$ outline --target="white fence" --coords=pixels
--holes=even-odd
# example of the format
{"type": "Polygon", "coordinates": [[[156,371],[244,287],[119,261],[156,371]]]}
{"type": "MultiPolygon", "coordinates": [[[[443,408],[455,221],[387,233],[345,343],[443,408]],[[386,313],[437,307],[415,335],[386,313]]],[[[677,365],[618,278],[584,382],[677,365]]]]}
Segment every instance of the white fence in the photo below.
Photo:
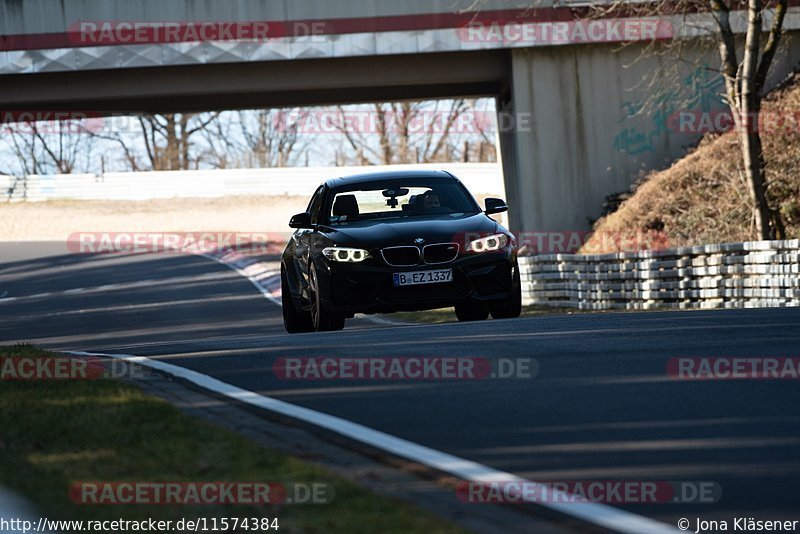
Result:
{"type": "Polygon", "coordinates": [[[13,201],[40,201],[61,199],[84,200],[142,200],[172,198],[212,198],[228,196],[271,196],[294,195],[309,197],[322,181],[331,178],[368,172],[445,169],[461,179],[472,193],[502,195],[504,190],[502,170],[498,163],[457,163],[452,164],[396,165],[392,166],[287,168],[121,173],[55,175],[51,176],[33,175],[22,178],[0,176],[0,198],[13,201]]]}
{"type": "Polygon", "coordinates": [[[736,308],[800,306],[800,240],[788,240],[710,245],[676,249],[595,255],[556,254],[523,257],[520,263],[524,291],[523,300],[527,304],[595,310],[617,309],[692,308],[736,308]]]}

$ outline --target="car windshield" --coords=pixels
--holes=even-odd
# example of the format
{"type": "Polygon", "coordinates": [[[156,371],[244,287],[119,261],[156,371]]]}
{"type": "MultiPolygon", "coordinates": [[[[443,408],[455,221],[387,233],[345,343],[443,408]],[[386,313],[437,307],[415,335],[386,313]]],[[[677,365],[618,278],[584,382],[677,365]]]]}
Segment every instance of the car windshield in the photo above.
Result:
{"type": "Polygon", "coordinates": [[[363,183],[350,187],[336,189],[328,210],[328,219],[331,226],[341,225],[363,220],[408,218],[443,215],[457,217],[476,213],[480,211],[474,200],[460,183],[449,179],[408,179],[363,183]]]}

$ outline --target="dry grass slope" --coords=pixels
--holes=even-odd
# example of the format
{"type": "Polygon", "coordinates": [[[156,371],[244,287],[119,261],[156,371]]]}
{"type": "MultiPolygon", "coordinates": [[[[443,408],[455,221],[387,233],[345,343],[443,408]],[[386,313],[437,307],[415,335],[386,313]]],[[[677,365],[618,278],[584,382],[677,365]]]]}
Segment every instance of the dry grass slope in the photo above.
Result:
{"type": "MultiPolygon", "coordinates": [[[[706,136],[692,152],[668,169],[650,174],[641,182],[633,196],[622,204],[619,210],[595,223],[595,231],[630,234],[663,228],[670,247],[755,240],[757,236],[753,223],[751,205],[745,183],[739,171],[741,158],[734,132],[706,136]]],[[[800,72],[786,84],[769,94],[762,107],[771,117],[778,116],[784,120],[783,127],[771,132],[762,133],[767,170],[768,194],[771,205],[780,209],[789,238],[800,238],[800,72]]]]}

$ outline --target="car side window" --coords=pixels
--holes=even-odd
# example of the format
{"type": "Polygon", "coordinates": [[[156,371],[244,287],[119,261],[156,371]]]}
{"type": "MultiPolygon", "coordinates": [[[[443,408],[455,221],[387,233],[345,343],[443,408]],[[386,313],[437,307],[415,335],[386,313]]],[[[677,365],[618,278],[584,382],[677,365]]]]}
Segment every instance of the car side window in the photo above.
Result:
{"type": "Polygon", "coordinates": [[[307,210],[311,215],[311,219],[312,223],[319,224],[319,217],[321,209],[324,196],[324,186],[320,186],[312,198],[307,209],[307,210]]]}

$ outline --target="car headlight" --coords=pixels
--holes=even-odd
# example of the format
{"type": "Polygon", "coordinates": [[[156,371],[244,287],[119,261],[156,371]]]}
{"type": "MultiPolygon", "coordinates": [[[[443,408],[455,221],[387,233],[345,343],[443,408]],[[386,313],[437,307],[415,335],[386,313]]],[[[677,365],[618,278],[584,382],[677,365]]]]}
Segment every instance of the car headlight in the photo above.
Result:
{"type": "Polygon", "coordinates": [[[354,263],[361,262],[370,257],[369,252],[363,249],[338,247],[330,247],[323,249],[322,253],[326,258],[332,261],[348,263],[354,263]]]}
{"type": "Polygon", "coordinates": [[[489,236],[480,238],[472,241],[467,245],[466,250],[468,252],[474,252],[478,253],[496,251],[506,247],[509,240],[507,235],[503,234],[496,234],[489,236]]]}

